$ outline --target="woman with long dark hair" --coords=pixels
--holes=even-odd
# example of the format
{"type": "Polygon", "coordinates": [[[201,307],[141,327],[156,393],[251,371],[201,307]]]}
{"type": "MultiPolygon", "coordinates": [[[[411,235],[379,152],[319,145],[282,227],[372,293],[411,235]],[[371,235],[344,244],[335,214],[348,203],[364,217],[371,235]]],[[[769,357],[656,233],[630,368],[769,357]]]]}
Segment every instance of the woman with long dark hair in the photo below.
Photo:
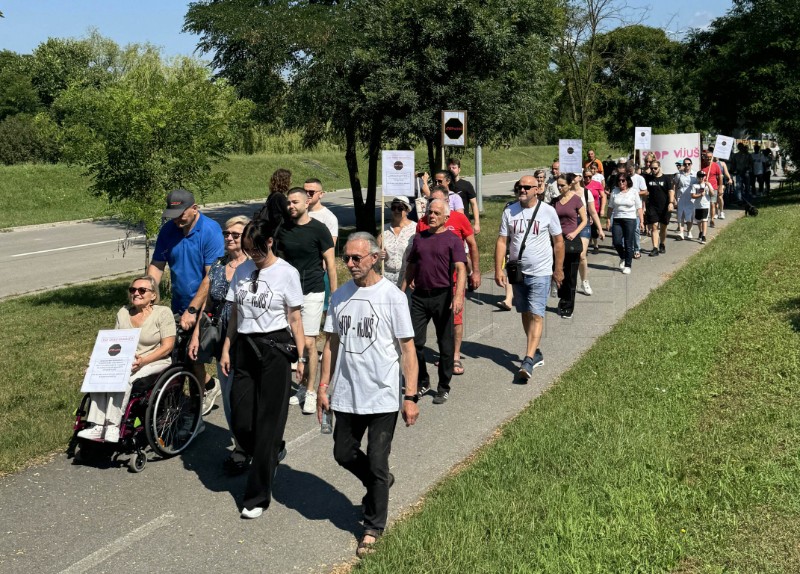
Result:
{"type": "Polygon", "coordinates": [[[292,360],[297,360],[297,380],[302,380],[304,368],[304,334],[300,312],[303,296],[299,274],[295,268],[275,255],[272,249],[275,228],[268,220],[258,219],[246,225],[242,235],[242,251],[251,258],[237,267],[225,298],[233,304],[220,362],[223,373],[234,372],[230,398],[232,430],[238,442],[252,460],[247,481],[241,514],[243,518],[258,518],[270,503],[274,476],[283,446],[283,435],[288,414],[292,360]]]}
{"type": "Polygon", "coordinates": [[[560,175],[557,180],[560,196],[552,201],[560,222],[565,243],[565,252],[563,264],[564,279],[558,288],[559,304],[559,314],[562,318],[569,319],[573,317],[578,272],[583,246],[581,233],[588,223],[585,207],[583,201],[570,184],[576,180],[575,174],[560,175]]]}

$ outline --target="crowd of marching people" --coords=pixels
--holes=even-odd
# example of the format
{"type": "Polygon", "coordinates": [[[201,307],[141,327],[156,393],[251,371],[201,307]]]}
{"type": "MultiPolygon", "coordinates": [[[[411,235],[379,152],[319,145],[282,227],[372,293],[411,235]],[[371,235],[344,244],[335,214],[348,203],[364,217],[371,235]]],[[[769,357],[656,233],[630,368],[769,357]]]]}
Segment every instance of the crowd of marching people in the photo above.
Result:
{"type": "MultiPolygon", "coordinates": [[[[173,348],[176,330],[168,309],[156,306],[161,276],[168,265],[171,274],[172,306],[179,328],[191,334],[187,358],[205,387],[204,415],[221,395],[234,446],[222,466],[231,474],[248,473],[240,516],[255,519],[269,506],[277,464],[287,455],[283,435],[291,405],[318,419],[329,433],[333,417],[334,460],[359,479],[367,491],[362,501],[364,527],[357,554],[368,553],[386,526],[389,490],[395,480],[387,463],[398,415],[410,426],[418,419],[418,401],[430,394],[433,404],[443,405],[452,397],[451,378],[466,373],[461,354],[466,293],[481,287],[480,254],[475,236],[481,230],[475,190],[462,176],[459,159],[450,159],[447,170],[418,174],[415,197],[393,197],[389,204],[391,218],[377,234],[353,233],[338,247],[339,226],[336,216],[323,205],[323,182],[312,178],[293,187],[289,170],[279,169],[271,176],[266,204],[256,214],[233,217],[222,226],[200,213],[192,193],[182,189],[171,191],[148,273],[131,283],[129,306],[118,316],[117,325],[149,326],[152,333],[137,355],[136,369],[159,365],[173,348]],[[433,324],[438,352],[434,373],[430,372],[424,354],[429,323],[433,324]],[[203,333],[211,324],[221,331],[220,345],[205,349],[203,333]],[[340,253],[351,280],[339,286],[336,253],[340,253]],[[216,361],[217,377],[206,376],[205,365],[216,361]]],[[[684,158],[676,175],[665,175],[656,156],[646,155],[639,166],[631,157],[606,166],[590,151],[581,173],[561,173],[558,162],[519,179],[502,213],[494,254],[494,281],[504,292],[499,308],[520,313],[527,346],[516,379],[525,384],[545,361],[539,346],[549,296],[558,300],[557,314],[566,320],[574,317],[576,293],[592,297],[588,260],[609,232],[622,274],[631,275],[634,260],[666,252],[669,226],[674,223],[673,240],[705,242],[716,218],[724,219],[724,190],[733,183],[728,167],[714,159],[712,150],[703,150],[699,166],[684,158]]],[[[92,422],[107,429],[118,423],[120,399],[112,410],[96,396],[92,422]]],[[[737,200],[740,182],[755,169],[755,162],[733,159],[737,200]]],[[[99,431],[89,426],[82,437],[96,440],[99,431]]]]}

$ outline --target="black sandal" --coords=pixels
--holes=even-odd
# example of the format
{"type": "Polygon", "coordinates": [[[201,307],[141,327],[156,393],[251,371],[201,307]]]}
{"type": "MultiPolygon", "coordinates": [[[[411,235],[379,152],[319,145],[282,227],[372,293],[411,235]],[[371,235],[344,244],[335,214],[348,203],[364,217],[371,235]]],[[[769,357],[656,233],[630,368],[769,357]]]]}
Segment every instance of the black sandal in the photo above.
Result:
{"type": "Polygon", "coordinates": [[[374,552],[374,545],[381,536],[382,532],[371,529],[365,529],[358,544],[356,552],[357,557],[361,558],[374,552]],[[365,539],[367,537],[371,537],[375,539],[369,543],[365,539]]]}

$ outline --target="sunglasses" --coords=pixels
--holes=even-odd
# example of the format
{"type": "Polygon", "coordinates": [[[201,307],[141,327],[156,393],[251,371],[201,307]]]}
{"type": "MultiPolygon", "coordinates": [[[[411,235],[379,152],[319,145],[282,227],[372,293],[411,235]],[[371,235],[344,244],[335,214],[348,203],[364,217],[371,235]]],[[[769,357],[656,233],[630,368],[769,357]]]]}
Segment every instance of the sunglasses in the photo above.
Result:
{"type": "Polygon", "coordinates": [[[222,234],[224,238],[230,237],[234,239],[234,240],[238,240],[241,236],[242,234],[237,232],[225,231],[222,234]]]}
{"type": "Polygon", "coordinates": [[[129,294],[133,295],[133,294],[137,293],[142,296],[146,293],[150,291],[150,292],[154,291],[152,289],[141,287],[129,287],[128,290],[129,294]]]}
{"type": "Polygon", "coordinates": [[[401,212],[405,210],[405,207],[401,204],[392,204],[390,208],[392,212],[393,211],[399,211],[401,212]]]}
{"type": "Polygon", "coordinates": [[[690,162],[687,162],[683,163],[683,166],[690,166],[693,164],[690,162]]]}
{"type": "Polygon", "coordinates": [[[249,279],[250,279],[249,291],[252,293],[256,293],[258,290],[258,281],[260,270],[256,268],[251,274],[249,279]]]}
{"type": "Polygon", "coordinates": [[[528,191],[534,188],[536,186],[528,185],[519,185],[518,188],[519,191],[528,191]]]}
{"type": "Polygon", "coordinates": [[[447,180],[443,179],[434,179],[435,183],[443,184],[447,180]]]}
{"type": "MultiPolygon", "coordinates": [[[[349,263],[351,260],[357,265],[367,256],[353,255],[349,255],[346,254],[342,255],[342,260],[343,260],[345,264],[349,263]]],[[[370,255],[374,255],[372,254],[367,254],[370,255]]]]}

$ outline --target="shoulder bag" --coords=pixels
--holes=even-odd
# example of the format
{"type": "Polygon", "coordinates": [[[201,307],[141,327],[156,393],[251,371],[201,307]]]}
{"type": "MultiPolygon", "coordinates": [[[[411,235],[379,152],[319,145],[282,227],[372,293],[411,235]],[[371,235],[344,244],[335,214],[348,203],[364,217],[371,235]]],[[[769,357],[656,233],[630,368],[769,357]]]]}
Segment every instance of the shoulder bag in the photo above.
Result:
{"type": "Polygon", "coordinates": [[[541,204],[541,201],[537,201],[536,207],[530,220],[523,238],[521,247],[518,256],[517,260],[509,260],[506,265],[506,270],[509,283],[514,284],[520,284],[524,282],[524,276],[522,270],[522,258],[526,245],[526,241],[541,204]]]}

